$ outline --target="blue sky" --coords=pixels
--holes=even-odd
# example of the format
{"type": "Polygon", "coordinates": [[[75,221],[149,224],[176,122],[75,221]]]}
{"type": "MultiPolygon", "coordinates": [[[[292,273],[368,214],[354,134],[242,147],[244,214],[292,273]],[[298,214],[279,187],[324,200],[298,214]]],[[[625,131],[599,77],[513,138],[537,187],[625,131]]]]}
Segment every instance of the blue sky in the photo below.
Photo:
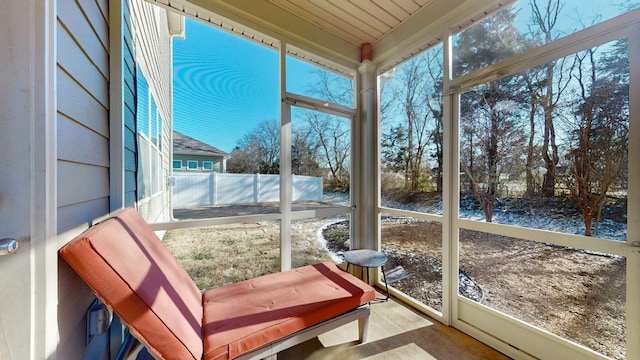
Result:
{"type": "MultiPolygon", "coordinates": [[[[238,140],[263,120],[279,119],[279,94],[278,55],[277,51],[244,39],[208,25],[186,18],[186,39],[174,39],[174,129],[180,132],[230,153],[237,144],[238,140]]],[[[291,59],[287,64],[287,70],[289,74],[287,87],[288,91],[303,93],[308,84],[315,80],[311,72],[312,66],[304,62],[291,59]]]]}
{"type": "MultiPolygon", "coordinates": [[[[174,39],[174,129],[230,153],[240,139],[261,121],[279,119],[278,62],[278,55],[277,51],[244,39],[203,23],[186,18],[186,39],[174,39]]],[[[564,19],[575,21],[579,11],[583,20],[589,20],[595,10],[606,19],[620,12],[618,7],[611,6],[621,1],[589,0],[566,0],[564,19]]],[[[315,82],[315,76],[311,71],[313,66],[291,58],[287,63],[287,91],[304,94],[309,85],[315,82]]],[[[528,0],[520,0],[518,4],[525,7],[520,22],[527,19],[528,0]]]]}

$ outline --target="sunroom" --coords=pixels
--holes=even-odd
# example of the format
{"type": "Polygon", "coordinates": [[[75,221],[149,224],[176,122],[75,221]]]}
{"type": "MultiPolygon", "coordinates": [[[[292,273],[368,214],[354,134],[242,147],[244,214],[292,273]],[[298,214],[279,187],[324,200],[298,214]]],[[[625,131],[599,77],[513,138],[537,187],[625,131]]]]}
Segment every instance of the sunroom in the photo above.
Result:
{"type": "MultiPolygon", "coordinates": [[[[329,259],[341,263],[344,250],[372,249],[388,257],[383,268],[376,268],[368,279],[384,293],[387,284],[393,299],[514,359],[640,359],[640,164],[640,66],[640,4],[636,1],[516,0],[512,1],[432,0],[257,1],[201,0],[48,0],[2,5],[3,54],[0,147],[4,156],[0,182],[1,236],[18,240],[18,252],[0,257],[2,274],[13,274],[1,285],[0,312],[0,358],[30,359],[81,358],[86,346],[86,310],[95,296],[57,254],[58,249],[92,224],[121,208],[134,207],[151,224],[202,289],[329,259]],[[172,173],[174,130],[229,153],[225,173],[211,171],[172,173]]],[[[398,352],[369,354],[394,359],[398,352]]],[[[410,358],[429,357],[420,351],[410,358]]]]}

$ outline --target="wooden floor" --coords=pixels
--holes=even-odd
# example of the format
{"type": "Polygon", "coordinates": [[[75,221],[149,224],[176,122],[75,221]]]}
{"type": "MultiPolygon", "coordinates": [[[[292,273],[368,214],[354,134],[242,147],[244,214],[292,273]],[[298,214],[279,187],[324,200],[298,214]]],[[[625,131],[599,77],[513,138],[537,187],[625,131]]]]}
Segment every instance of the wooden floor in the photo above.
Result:
{"type": "Polygon", "coordinates": [[[368,341],[363,344],[357,344],[358,333],[357,322],[350,323],[278,354],[278,360],[307,360],[335,359],[346,360],[367,359],[388,360],[453,359],[459,360],[470,359],[509,359],[509,358],[455,329],[445,326],[434,320],[427,317],[392,299],[387,302],[376,302],[372,304],[372,313],[370,317],[368,341]]]}

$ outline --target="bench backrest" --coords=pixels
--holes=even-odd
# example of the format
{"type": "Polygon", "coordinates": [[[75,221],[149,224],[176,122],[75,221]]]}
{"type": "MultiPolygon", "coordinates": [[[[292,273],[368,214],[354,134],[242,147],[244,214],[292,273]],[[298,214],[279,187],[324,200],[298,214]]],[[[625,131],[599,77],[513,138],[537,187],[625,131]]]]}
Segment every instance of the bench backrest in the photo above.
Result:
{"type": "Polygon", "coordinates": [[[202,305],[202,294],[186,272],[145,221],[134,209],[128,208],[121,211],[114,216],[90,228],[62,248],[59,253],[66,261],[94,291],[99,298],[117,314],[135,336],[147,345],[147,348],[161,358],[190,359],[201,359],[203,354],[202,327],[203,310],[202,305]]]}

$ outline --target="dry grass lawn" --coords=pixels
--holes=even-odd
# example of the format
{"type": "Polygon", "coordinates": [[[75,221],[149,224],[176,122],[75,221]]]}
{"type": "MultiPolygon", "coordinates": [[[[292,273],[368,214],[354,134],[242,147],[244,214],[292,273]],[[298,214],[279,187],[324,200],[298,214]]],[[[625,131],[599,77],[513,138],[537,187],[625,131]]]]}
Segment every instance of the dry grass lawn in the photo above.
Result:
{"type": "MultiPolygon", "coordinates": [[[[624,258],[592,253],[482,233],[467,231],[461,234],[460,265],[484,290],[484,304],[563,337],[570,339],[616,359],[625,359],[625,275],[626,263],[624,258]]],[[[234,224],[192,229],[171,230],[165,234],[164,241],[202,290],[278,271],[280,267],[278,222],[264,222],[234,224]]],[[[385,224],[382,231],[383,245],[386,250],[420,255],[422,259],[440,259],[441,226],[437,224],[419,222],[414,224],[385,224]]],[[[331,259],[320,239],[319,230],[329,220],[307,220],[294,223],[292,235],[294,267],[331,259]]],[[[440,298],[441,274],[427,274],[428,270],[419,269],[406,269],[415,273],[423,272],[423,278],[429,278],[418,293],[425,294],[425,302],[440,298]]],[[[416,282],[419,278],[412,276],[393,285],[406,292],[404,282],[416,282]]]]}

